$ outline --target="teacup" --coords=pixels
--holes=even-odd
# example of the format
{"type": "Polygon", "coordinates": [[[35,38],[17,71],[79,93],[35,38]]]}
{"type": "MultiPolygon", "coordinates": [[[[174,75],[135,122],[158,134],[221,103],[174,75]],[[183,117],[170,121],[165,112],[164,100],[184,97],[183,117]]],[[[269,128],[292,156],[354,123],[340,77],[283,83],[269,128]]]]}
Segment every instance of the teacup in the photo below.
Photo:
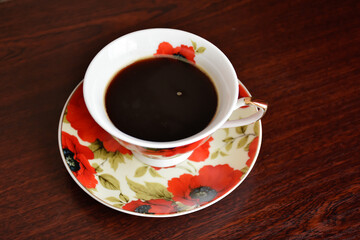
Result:
{"type": "Polygon", "coordinates": [[[214,45],[208,41],[194,34],[180,30],[159,28],[142,30],[127,34],[111,42],[98,53],[91,62],[85,74],[83,90],[86,105],[91,115],[98,124],[122,145],[133,152],[135,157],[146,164],[157,167],[166,167],[175,165],[188,158],[195,149],[207,141],[211,134],[220,128],[236,127],[250,124],[258,120],[265,114],[267,107],[266,102],[253,100],[248,97],[238,99],[239,83],[235,70],[226,56],[214,45]],[[218,94],[218,108],[216,114],[206,128],[191,136],[183,139],[165,142],[148,141],[131,136],[117,129],[109,118],[105,106],[105,96],[109,83],[119,71],[137,60],[153,56],[158,54],[179,56],[186,59],[205,71],[212,79],[218,94]],[[253,105],[257,107],[258,111],[249,117],[238,120],[227,120],[235,109],[248,105],[253,105]]]}

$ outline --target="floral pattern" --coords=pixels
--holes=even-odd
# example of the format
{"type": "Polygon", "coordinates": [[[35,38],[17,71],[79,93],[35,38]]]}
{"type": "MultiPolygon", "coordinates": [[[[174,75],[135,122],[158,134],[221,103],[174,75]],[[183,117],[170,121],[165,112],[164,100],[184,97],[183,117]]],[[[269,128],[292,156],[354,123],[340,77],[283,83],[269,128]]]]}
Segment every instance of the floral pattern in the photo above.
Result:
{"type": "Polygon", "coordinates": [[[249,158],[246,162],[246,164],[249,168],[250,167],[256,155],[256,153],[259,141],[259,137],[255,137],[253,141],[250,143],[249,148],[248,154],[249,158]]]}
{"type": "Polygon", "coordinates": [[[175,178],[171,179],[168,183],[168,190],[174,195],[173,200],[183,203],[185,205],[196,206],[200,206],[212,201],[218,198],[223,195],[238,183],[243,173],[239,170],[235,170],[228,165],[226,163],[225,165],[209,166],[205,166],[199,170],[199,175],[183,174],[179,178],[175,178]]]}
{"type": "MultiPolygon", "coordinates": [[[[165,168],[158,168],[145,165],[133,157],[130,151],[122,146],[94,122],[86,108],[80,83],[76,90],[71,96],[62,116],[60,128],[62,155],[65,166],[75,175],[78,184],[86,188],[88,193],[106,205],[127,213],[145,216],[175,216],[192,212],[203,208],[219,200],[219,198],[228,194],[244,179],[255,162],[259,148],[261,136],[261,127],[259,122],[245,126],[234,128],[220,129],[211,136],[191,145],[156,153],[171,156],[196,148],[191,156],[184,162],[176,166],[165,168]]],[[[189,45],[182,44],[174,47],[168,42],[160,43],[155,55],[165,54],[183,58],[195,63],[197,54],[203,53],[206,49],[192,41],[189,45]]],[[[249,107],[236,110],[232,117],[239,118],[252,114],[255,110],[249,107]]],[[[249,92],[239,84],[239,97],[249,96],[249,92]]],[[[151,149],[144,150],[156,152],[151,149]]]]}
{"type": "Polygon", "coordinates": [[[174,202],[162,199],[154,199],[152,200],[146,201],[138,200],[132,201],[123,206],[122,209],[134,212],[148,214],[167,214],[177,212],[176,205],[174,202]]]}
{"type": "MultiPolygon", "coordinates": [[[[208,138],[205,138],[193,143],[186,145],[178,147],[165,149],[157,149],[143,148],[142,147],[141,152],[145,154],[157,156],[168,157],[177,156],[175,155],[186,153],[190,151],[195,149],[200,146],[205,142],[206,142],[208,138]]],[[[138,146],[137,150],[140,150],[138,146]]]]}
{"type": "Polygon", "coordinates": [[[210,146],[210,142],[213,141],[213,137],[210,137],[206,142],[199,147],[195,149],[193,153],[190,155],[188,159],[195,162],[201,162],[208,158],[210,153],[209,150],[210,146]]]}
{"type": "MultiPolygon", "coordinates": [[[[210,137],[206,142],[194,150],[192,154],[188,157],[188,160],[196,162],[200,162],[204,161],[209,157],[210,153],[209,149],[210,147],[210,143],[213,139],[213,137],[210,137]]],[[[153,168],[157,170],[163,169],[160,167],[151,167],[153,168]]],[[[176,166],[171,166],[169,167],[162,167],[165,168],[172,168],[176,166]]]]}
{"type": "Polygon", "coordinates": [[[94,154],[90,149],[85,146],[81,145],[76,137],[69,134],[65,132],[62,132],[62,147],[65,160],[69,167],[72,172],[82,185],[88,188],[95,188],[96,184],[98,183],[94,175],[96,172],[94,168],[90,165],[89,160],[94,158],[94,154]]]}
{"type": "Polygon", "coordinates": [[[194,61],[195,56],[195,52],[193,46],[188,47],[190,46],[183,45],[174,48],[170,43],[166,42],[161,42],[163,43],[160,43],[156,52],[154,55],[172,55],[178,57],[180,57],[186,59],[191,62],[195,63],[195,59],[194,61]]]}

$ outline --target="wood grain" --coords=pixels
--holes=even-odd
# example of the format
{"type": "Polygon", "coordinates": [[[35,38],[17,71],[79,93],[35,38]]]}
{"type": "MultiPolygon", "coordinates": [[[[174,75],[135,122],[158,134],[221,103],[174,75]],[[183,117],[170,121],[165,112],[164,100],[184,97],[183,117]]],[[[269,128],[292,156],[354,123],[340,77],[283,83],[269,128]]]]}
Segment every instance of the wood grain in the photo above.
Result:
{"type": "Polygon", "coordinates": [[[254,1],[250,0],[234,1],[211,0],[207,1],[94,1],[78,1],[12,0],[0,2],[0,102],[1,198],[0,232],[2,239],[257,239],[358,239],[360,232],[360,157],[359,152],[360,126],[360,2],[355,0],[341,1],[330,0],[308,1],[254,1]],[[260,155],[254,168],[245,181],[230,195],[216,204],[193,214],[168,219],[151,219],[132,216],[117,212],[100,204],[81,191],[68,174],[62,163],[57,144],[57,130],[60,113],[69,94],[81,80],[91,59],[107,43],[124,34],[137,30],[152,27],[169,27],[193,32],[211,41],[225,53],[236,68],[238,76],[254,96],[268,100],[271,108],[263,120],[264,136],[260,155]]]}

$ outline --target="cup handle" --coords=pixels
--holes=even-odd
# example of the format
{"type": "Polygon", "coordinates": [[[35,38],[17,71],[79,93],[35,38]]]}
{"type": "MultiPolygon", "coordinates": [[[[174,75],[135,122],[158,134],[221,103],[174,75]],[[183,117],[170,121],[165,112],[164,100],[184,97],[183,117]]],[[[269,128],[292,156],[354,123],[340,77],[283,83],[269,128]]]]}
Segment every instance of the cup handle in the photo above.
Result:
{"type": "Polygon", "coordinates": [[[261,118],[262,118],[265,113],[266,113],[268,106],[267,102],[258,99],[254,99],[250,97],[239,98],[235,106],[234,110],[235,110],[243,106],[252,106],[250,105],[257,107],[258,111],[250,116],[242,119],[236,120],[227,120],[221,128],[239,127],[240,126],[248,125],[255,122],[261,118]]]}

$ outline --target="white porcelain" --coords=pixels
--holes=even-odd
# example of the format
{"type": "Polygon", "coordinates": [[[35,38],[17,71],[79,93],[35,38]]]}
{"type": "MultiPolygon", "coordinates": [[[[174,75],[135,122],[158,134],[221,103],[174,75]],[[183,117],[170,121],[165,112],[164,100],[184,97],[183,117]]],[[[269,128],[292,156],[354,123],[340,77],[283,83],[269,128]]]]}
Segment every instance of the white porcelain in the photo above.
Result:
{"type": "MultiPolygon", "coordinates": [[[[86,105],[91,115],[98,124],[105,130],[113,136],[123,145],[131,150],[136,155],[141,154],[146,163],[155,166],[163,166],[159,161],[166,159],[172,165],[176,164],[179,160],[184,153],[169,157],[149,154],[142,151],[145,148],[157,149],[161,150],[182,147],[205,139],[221,127],[228,127],[243,126],[254,122],[260,119],[263,115],[265,111],[261,109],[249,117],[231,122],[227,122],[232,112],[242,106],[247,105],[242,98],[238,100],[238,79],[235,71],[232,65],[226,56],[214,45],[208,41],[194,34],[179,30],[158,28],[160,29],[150,29],[138,31],[125,35],[113,41],[103,48],[94,58],[91,62],[85,74],[83,90],[86,105]],[[123,68],[137,60],[154,55],[162,42],[166,42],[175,47],[185,46],[189,46],[193,48],[195,55],[194,62],[209,74],[214,82],[218,91],[219,99],[219,104],[218,111],[213,120],[204,130],[190,137],[180,140],[165,142],[153,142],[140,139],[127,135],[116,128],[109,119],[104,106],[104,95],[109,82],[119,70],[123,68]]],[[[141,91],[139,87],[139,95],[141,91]]],[[[189,149],[189,152],[194,149],[189,149]]]]}

